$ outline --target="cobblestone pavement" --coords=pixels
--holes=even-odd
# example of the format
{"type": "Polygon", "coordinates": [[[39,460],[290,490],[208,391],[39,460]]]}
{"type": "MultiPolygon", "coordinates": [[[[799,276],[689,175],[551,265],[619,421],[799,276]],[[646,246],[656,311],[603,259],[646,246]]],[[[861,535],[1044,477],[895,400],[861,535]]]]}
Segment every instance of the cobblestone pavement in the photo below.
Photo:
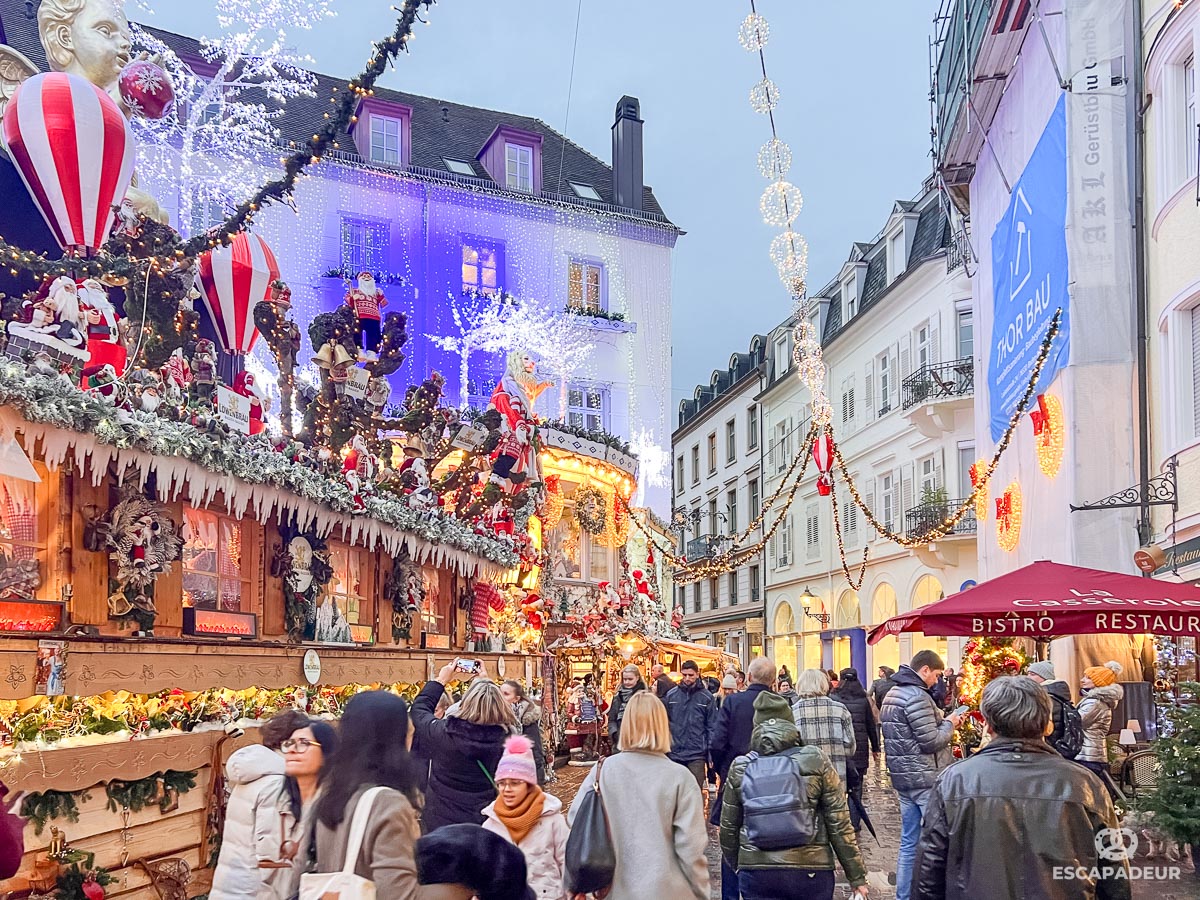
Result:
{"type": "MultiPolygon", "coordinates": [[[[872,838],[864,827],[861,836],[861,847],[869,874],[870,896],[874,898],[894,898],[895,890],[892,883],[899,846],[900,820],[898,800],[884,773],[873,767],[868,773],[864,790],[864,802],[879,838],[872,838]]],[[[1185,853],[1185,860],[1179,864],[1179,878],[1142,879],[1133,881],[1133,900],[1200,900],[1200,880],[1193,873],[1185,853]]],[[[565,767],[557,770],[558,780],[547,789],[569,806],[588,769],[576,767],[565,767]]],[[[720,860],[716,828],[710,828],[710,844],[708,854],[713,900],[720,899],[720,860]]],[[[1176,865],[1159,859],[1148,860],[1140,856],[1132,862],[1134,866],[1145,868],[1163,868],[1176,865]]],[[[850,897],[850,888],[839,868],[835,898],[850,897]]]]}

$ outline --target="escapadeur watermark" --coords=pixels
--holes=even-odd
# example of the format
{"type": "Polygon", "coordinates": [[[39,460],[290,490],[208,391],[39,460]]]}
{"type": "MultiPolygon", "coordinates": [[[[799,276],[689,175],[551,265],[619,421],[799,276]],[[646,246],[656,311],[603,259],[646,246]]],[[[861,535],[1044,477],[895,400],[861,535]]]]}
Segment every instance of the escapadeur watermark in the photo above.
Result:
{"type": "Polygon", "coordinates": [[[1134,858],[1138,845],[1138,835],[1130,828],[1105,828],[1096,833],[1095,843],[1100,863],[1093,867],[1075,866],[1054,866],[1052,876],[1055,880],[1081,880],[1086,881],[1111,880],[1180,880],[1182,867],[1175,865],[1132,866],[1127,864],[1134,858]]]}

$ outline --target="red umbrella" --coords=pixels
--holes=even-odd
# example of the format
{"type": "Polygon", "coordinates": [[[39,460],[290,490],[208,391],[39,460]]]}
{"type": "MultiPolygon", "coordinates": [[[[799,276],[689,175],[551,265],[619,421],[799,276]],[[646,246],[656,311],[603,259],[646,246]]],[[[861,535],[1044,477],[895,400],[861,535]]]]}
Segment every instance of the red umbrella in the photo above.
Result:
{"type": "Polygon", "coordinates": [[[902,632],[918,632],[935,636],[1045,637],[1080,634],[1120,633],[1200,636],[1200,587],[1135,576],[1041,561],[993,579],[929,605],[892,618],[873,629],[867,637],[870,644],[902,632]]]}

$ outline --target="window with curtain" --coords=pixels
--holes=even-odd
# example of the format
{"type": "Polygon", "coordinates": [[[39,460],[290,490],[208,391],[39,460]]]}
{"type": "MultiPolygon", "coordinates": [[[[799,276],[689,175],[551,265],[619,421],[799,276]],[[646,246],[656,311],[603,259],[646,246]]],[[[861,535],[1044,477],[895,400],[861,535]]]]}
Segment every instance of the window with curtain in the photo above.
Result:
{"type": "Polygon", "coordinates": [[[242,611],[250,600],[250,574],[244,571],[243,536],[243,523],[231,517],[187,506],[184,510],[184,520],[182,532],[183,544],[181,557],[184,607],[225,611],[242,611]]]}
{"type": "Polygon", "coordinates": [[[571,259],[568,268],[568,304],[570,308],[586,312],[595,312],[604,310],[606,306],[603,295],[603,265],[585,260],[571,259]]]}
{"type": "Polygon", "coordinates": [[[352,625],[370,625],[370,603],[368,599],[368,571],[374,556],[366,551],[340,542],[331,541],[329,545],[331,565],[333,569],[333,575],[325,593],[334,599],[348,622],[352,625]]]}
{"type": "MultiPolygon", "coordinates": [[[[38,515],[37,493],[38,485],[33,482],[14,478],[2,477],[0,481],[0,549],[15,568],[10,574],[13,578],[32,579],[36,572],[39,581],[44,581],[46,546],[44,526],[38,515]]],[[[40,463],[34,462],[35,469],[44,480],[49,475],[40,463]]]]}
{"type": "Polygon", "coordinates": [[[462,291],[467,292],[475,292],[491,295],[498,291],[503,281],[503,248],[498,244],[477,239],[464,239],[462,246],[462,291]]]}

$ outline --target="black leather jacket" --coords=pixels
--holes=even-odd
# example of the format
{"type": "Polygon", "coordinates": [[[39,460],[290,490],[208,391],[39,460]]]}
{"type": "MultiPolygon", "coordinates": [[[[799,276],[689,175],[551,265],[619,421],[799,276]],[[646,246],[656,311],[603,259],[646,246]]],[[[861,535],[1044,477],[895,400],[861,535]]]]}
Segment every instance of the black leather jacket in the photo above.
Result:
{"type": "Polygon", "coordinates": [[[942,773],[928,799],[914,867],[911,897],[915,900],[966,898],[973,900],[1061,900],[1066,897],[1087,900],[1127,900],[1131,897],[1127,862],[1099,859],[1096,832],[1119,826],[1108,792],[1097,777],[1084,767],[1062,758],[1044,742],[996,738],[972,758],[956,763],[942,773]]]}

